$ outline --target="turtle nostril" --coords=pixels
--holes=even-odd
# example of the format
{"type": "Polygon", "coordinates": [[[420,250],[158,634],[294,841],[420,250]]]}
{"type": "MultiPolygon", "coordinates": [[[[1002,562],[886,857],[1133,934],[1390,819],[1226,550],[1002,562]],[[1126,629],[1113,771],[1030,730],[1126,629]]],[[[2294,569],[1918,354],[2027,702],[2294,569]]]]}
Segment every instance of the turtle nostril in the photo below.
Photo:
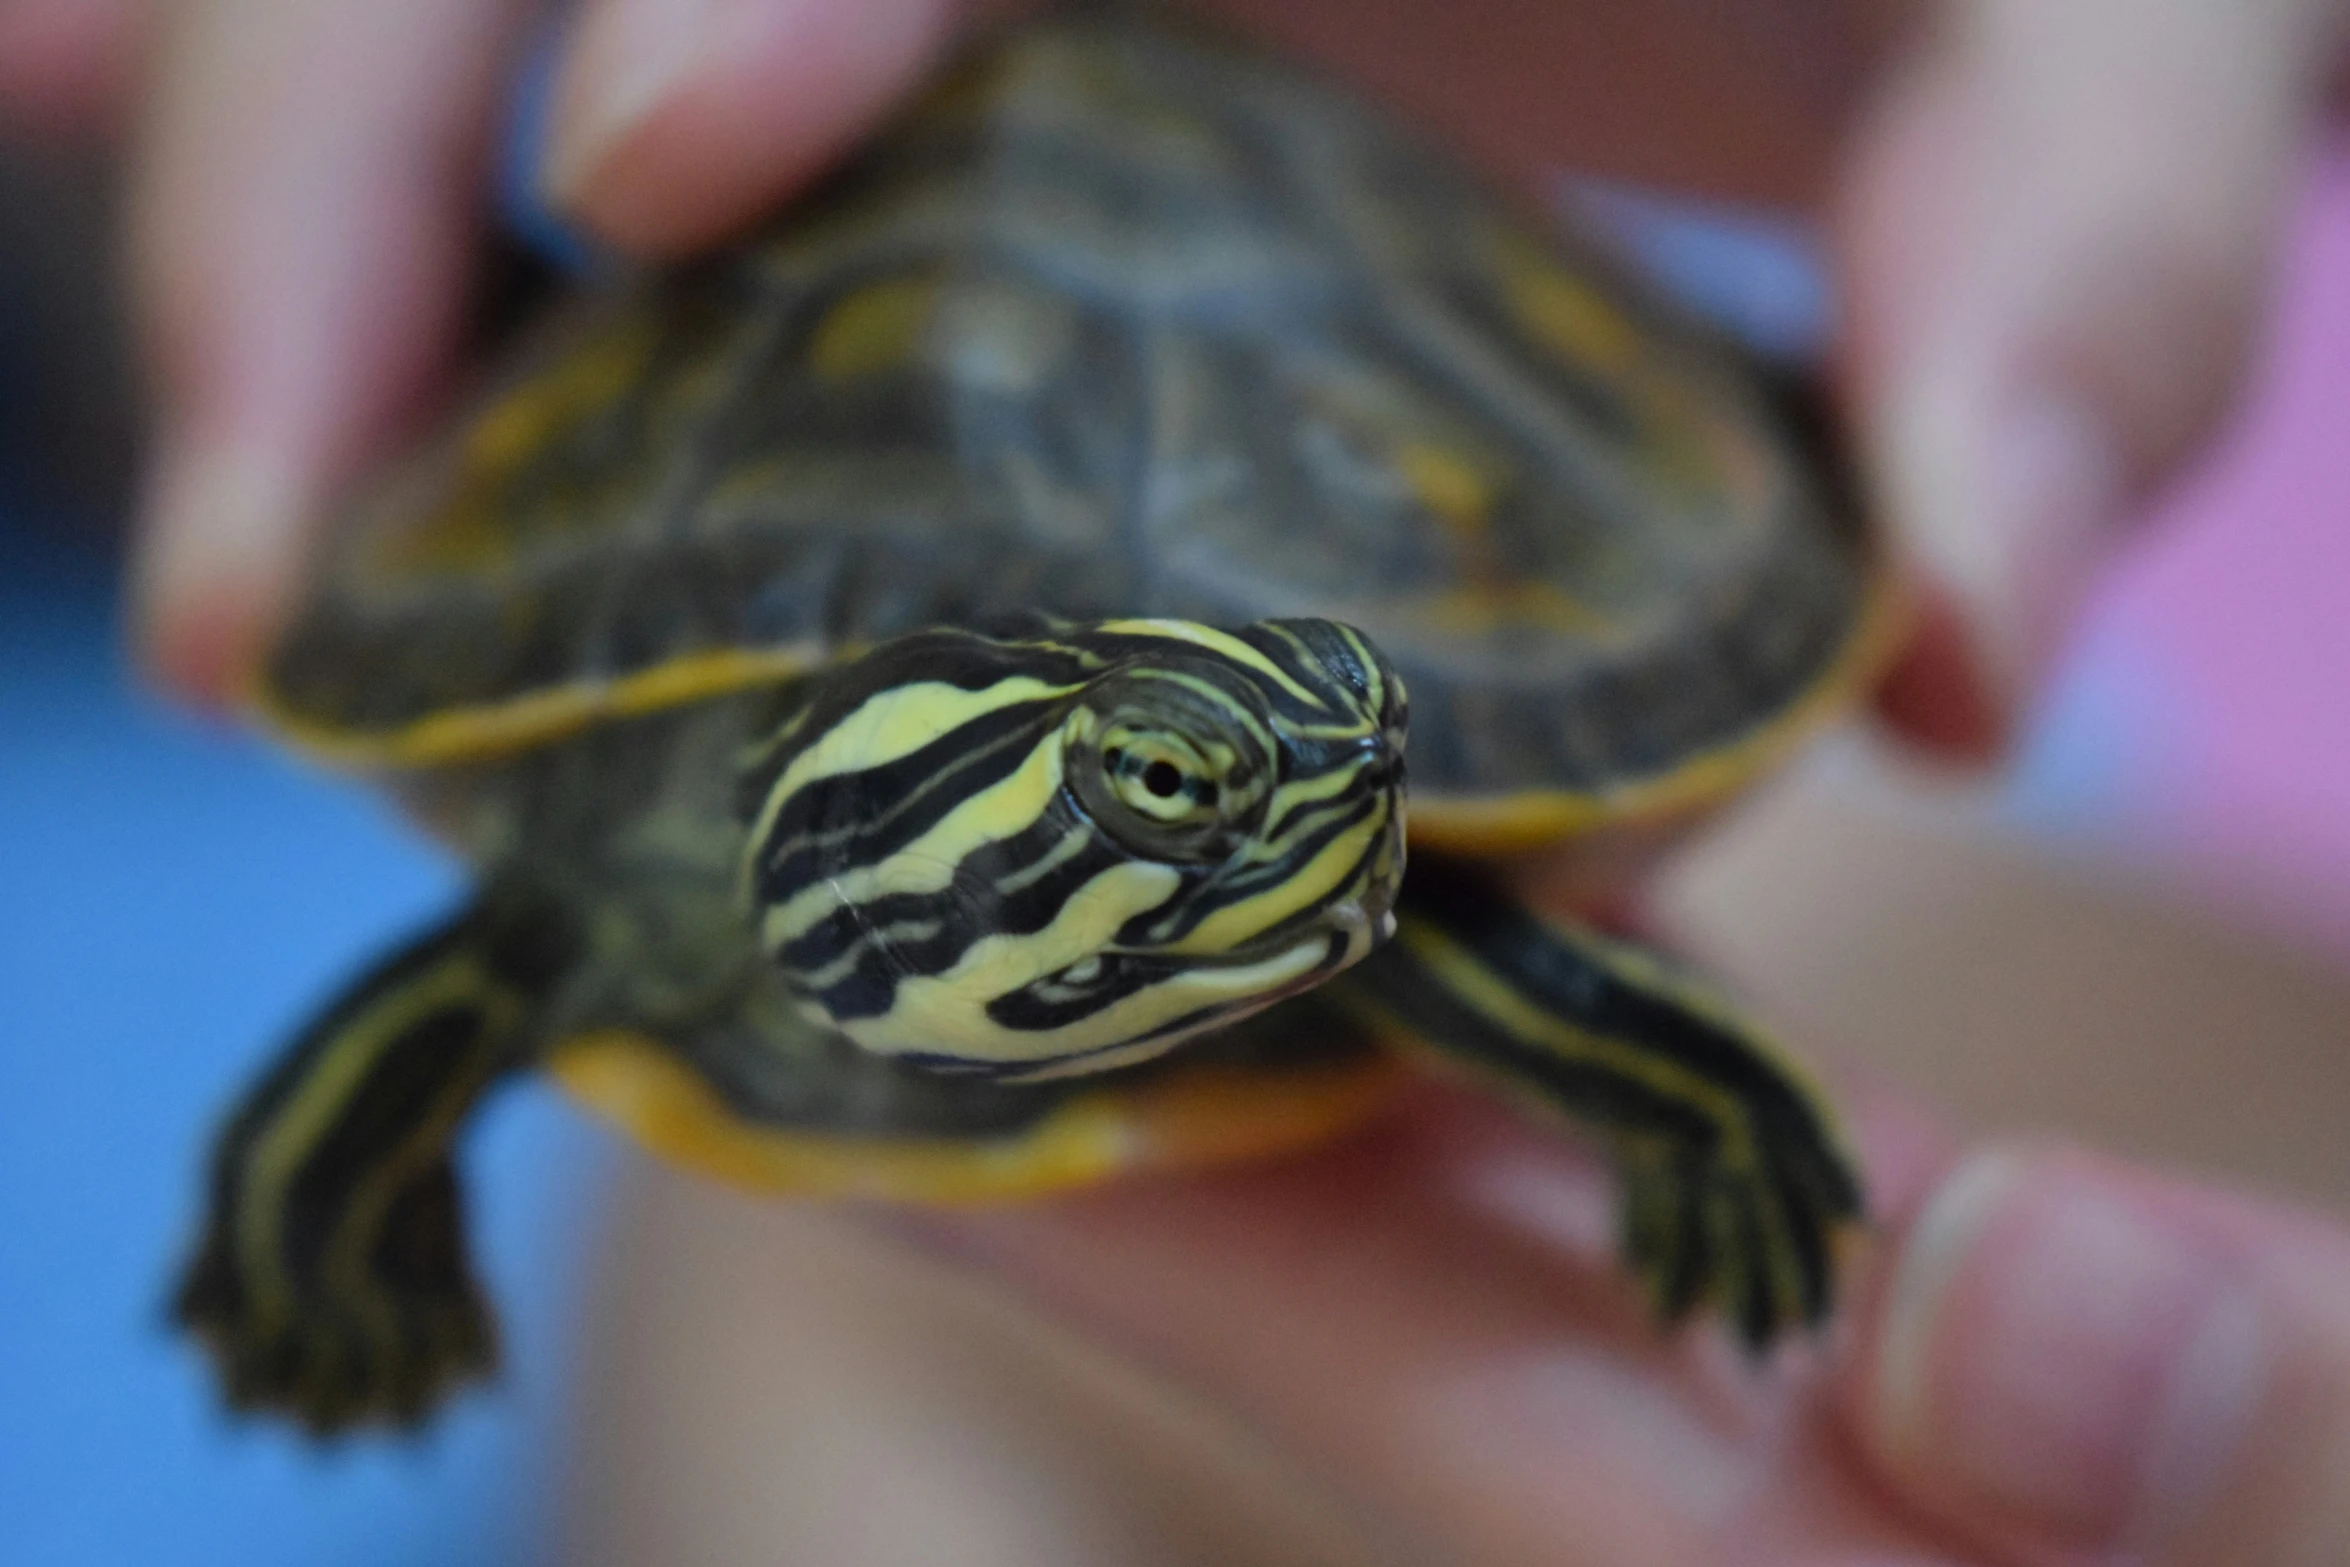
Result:
{"type": "Polygon", "coordinates": [[[1405,774],[1405,762],[1401,747],[1395,743],[1392,734],[1366,743],[1365,749],[1369,754],[1362,770],[1362,776],[1367,786],[1373,788],[1401,787],[1405,774]]]}

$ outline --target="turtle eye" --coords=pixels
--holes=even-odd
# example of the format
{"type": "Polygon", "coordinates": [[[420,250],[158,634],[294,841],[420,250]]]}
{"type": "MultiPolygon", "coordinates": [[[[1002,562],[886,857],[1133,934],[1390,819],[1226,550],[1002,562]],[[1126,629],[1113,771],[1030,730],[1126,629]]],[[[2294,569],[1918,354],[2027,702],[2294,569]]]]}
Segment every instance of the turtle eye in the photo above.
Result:
{"type": "Polygon", "coordinates": [[[1155,859],[1202,861],[1223,858],[1250,825],[1259,805],[1257,779],[1262,769],[1244,738],[1222,732],[1228,725],[1199,721],[1202,715],[1154,713],[1130,709],[1084,712],[1070,734],[1066,768],[1072,791],[1088,816],[1129,849],[1155,859]]]}
{"type": "Polygon", "coordinates": [[[1110,791],[1126,809],[1159,826],[1177,829],[1210,826],[1221,822],[1221,770],[1184,736],[1162,732],[1141,732],[1121,724],[1105,737],[1100,763],[1110,791]]]}

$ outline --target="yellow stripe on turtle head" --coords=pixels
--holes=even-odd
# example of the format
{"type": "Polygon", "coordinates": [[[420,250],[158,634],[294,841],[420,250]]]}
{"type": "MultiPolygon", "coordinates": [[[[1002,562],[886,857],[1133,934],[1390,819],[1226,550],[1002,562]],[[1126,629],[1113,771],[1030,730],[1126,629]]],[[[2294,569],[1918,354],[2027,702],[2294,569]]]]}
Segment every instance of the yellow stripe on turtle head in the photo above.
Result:
{"type": "Polygon", "coordinates": [[[1378,655],[1353,633],[1325,622],[1265,623],[1239,636],[1184,622],[1135,620],[1049,629],[1029,640],[927,632],[887,646],[814,697],[754,765],[762,798],[748,837],[742,884],[765,950],[795,990],[843,1034],[871,1052],[1007,1079],[1125,1066],[1230,1022],[1345,968],[1381,940],[1400,869],[1400,697],[1378,655]]]}

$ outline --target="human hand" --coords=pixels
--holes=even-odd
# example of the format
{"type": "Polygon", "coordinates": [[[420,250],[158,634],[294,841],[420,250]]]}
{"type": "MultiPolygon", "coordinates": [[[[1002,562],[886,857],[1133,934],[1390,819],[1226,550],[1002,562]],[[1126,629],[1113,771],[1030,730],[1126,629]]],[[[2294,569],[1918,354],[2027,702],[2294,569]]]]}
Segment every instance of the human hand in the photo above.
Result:
{"type": "MultiPolygon", "coordinates": [[[[1979,2],[1899,79],[1863,140],[1845,198],[1854,310],[1848,368],[1890,514],[2018,681],[2097,530],[2206,417],[2223,390],[2257,292],[2267,223],[2337,6],[2278,0],[1979,2]],[[2055,13],[2125,47],[2110,79],[2039,69],[2081,58],[2043,31],[2055,13]]],[[[170,20],[147,117],[139,260],[144,318],[154,346],[162,429],[141,567],[149,648],[181,689],[218,699],[254,652],[292,583],[306,531],[345,479],[429,404],[450,365],[487,145],[521,8],[454,0],[396,7],[195,0],[170,20]]],[[[917,73],[944,31],[943,0],[871,0],[857,7],[705,0],[690,26],[626,0],[586,6],[566,73],[551,175],[561,205],[625,249],[685,249],[741,221],[804,176],[917,73]]],[[[1652,122],[1597,139],[1624,172],[1782,198],[1814,196],[1838,153],[1832,101],[1851,91],[1861,67],[1762,47],[1781,35],[1667,4],[1619,9],[1602,63],[1675,88],[1707,112],[1671,114],[1675,92],[1576,91],[1570,73],[1592,68],[1559,29],[1600,23],[1562,7],[1492,5],[1493,28],[1469,26],[1456,9],[1379,15],[1331,3],[1281,7],[1272,21],[1413,106],[1498,168],[1525,174],[1572,145],[1585,107],[1629,102],[1682,138],[1651,141],[1652,122]]],[[[1217,1254],[1248,1226],[1343,1220],[1360,1153],[1264,1178],[1205,1184],[1231,1200],[1185,1217],[1189,1197],[1106,1194],[1058,1214],[982,1222],[970,1243],[1182,1364],[1172,1333],[1077,1293],[1127,1276],[1126,1262],[1091,1249],[1090,1226],[1178,1278],[1136,1274],[1171,1306],[1208,1280],[1228,1312],[1290,1299],[1217,1254]],[[1285,1206],[1255,1180],[1332,1182],[1328,1196],[1285,1206]],[[1095,1258],[1079,1279],[1055,1279],[1052,1260],[1095,1258]]],[[[2323,1229],[2114,1174],[2169,1213],[2214,1204],[2213,1240],[2281,1323],[2283,1382],[2316,1402],[2295,1416],[2338,1441],[2339,1344],[2310,1303],[2338,1298],[2340,1240],[2323,1229]]],[[[1936,1489],[1953,1475],[1881,1431],[1858,1392],[1847,1405],[1858,1458],[1822,1399],[1783,1416],[1835,1487],[1810,1520],[1851,1513],[1884,1477],[1989,1540],[2013,1528],[2015,1508],[1936,1489]]],[[[1414,1221],[1392,1247],[1405,1318],[1441,1329],[1475,1275],[1431,1276],[1440,1236],[1414,1221]]],[[[1931,729],[1963,683],[1947,661],[1897,706],[1913,728],[1931,729]]],[[[2314,1442],[2249,1464],[2264,1485],[2322,1473],[2341,1450],[2314,1442]]],[[[1588,1429],[1590,1447],[1526,1447],[1526,1484],[1557,1483],[1560,1452],[1615,1452],[1620,1426],[1588,1429]]],[[[1638,1378],[1636,1407],[1669,1413],[1697,1376],[1677,1363],[1638,1378]]],[[[1493,1471],[1463,1471],[1426,1526],[1440,1539],[1446,1515],[1473,1525],[1476,1486],[1493,1471]]],[[[1540,1342],[1528,1294],[1491,1297],[1500,1325],[1540,1342]]],[[[2036,1204],[2080,1172],[2039,1170],[2010,1194],[2036,1204]]],[[[1405,1421],[1393,1465],[1445,1433],[1405,1421]]],[[[1382,1411],[1323,1406],[1364,1441],[1382,1411]]],[[[1559,1280],[1518,1253],[1494,1260],[1554,1287],[1559,1280]]],[[[2197,1356],[2121,1379],[2140,1392],[2197,1356]]],[[[1989,1354],[2028,1335],[2014,1324],[1971,1347],[1989,1354]]],[[[1191,1296],[1227,1347],[1247,1342],[1191,1296]]],[[[1825,26],[1825,6],[1770,13],[1825,26]]],[[[2275,1525],[2295,1514],[2284,1501],[2251,1511],[2275,1525]]],[[[1947,1437],[1965,1420],[1942,1409],[1930,1435],[1947,1437]]],[[[1189,1368],[1212,1385],[1225,1372],[1204,1356],[1189,1368]]],[[[34,15],[47,0],[22,0],[4,15],[34,15]]]]}
{"type": "Polygon", "coordinates": [[[1046,1205],[958,1218],[925,1233],[1236,1415],[1401,1558],[1480,1563],[2024,1564],[2125,1560],[2147,1567],[2316,1567],[2350,1557],[2350,1238],[2329,1225],[2067,1149],[1961,1149],[1896,1100],[1848,1088],[1878,1214],[1859,1287],[1823,1353],[1800,1351],[1763,1371],[1742,1365],[1719,1330],[1658,1340],[1632,1291],[1611,1272],[1604,1172],[1490,1104],[1444,1094],[1368,1138],[1271,1168],[1133,1184],[1046,1205]]]}

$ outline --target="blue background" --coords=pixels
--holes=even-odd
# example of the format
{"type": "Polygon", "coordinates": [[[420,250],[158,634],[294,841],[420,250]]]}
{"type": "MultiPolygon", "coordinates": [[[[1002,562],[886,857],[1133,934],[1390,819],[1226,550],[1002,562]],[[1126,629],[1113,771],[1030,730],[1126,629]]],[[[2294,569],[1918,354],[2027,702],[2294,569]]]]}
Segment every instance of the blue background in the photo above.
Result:
{"type": "Polygon", "coordinates": [[[466,1150],[477,1249],[505,1328],[505,1372],[495,1385],[463,1397],[427,1442],[374,1435],[322,1451],[270,1424],[229,1420],[216,1405],[203,1361],[166,1329],[161,1305],[194,1219],[198,1175],[214,1119],[293,1027],[360,962],[453,899],[456,872],[371,798],[224,727],[204,724],[136,694],[118,651],[107,547],[21,516],[0,519],[0,1563],[508,1563],[543,1556],[561,1438],[562,1385],[602,1138],[536,1083],[495,1101],[466,1150]]]}

